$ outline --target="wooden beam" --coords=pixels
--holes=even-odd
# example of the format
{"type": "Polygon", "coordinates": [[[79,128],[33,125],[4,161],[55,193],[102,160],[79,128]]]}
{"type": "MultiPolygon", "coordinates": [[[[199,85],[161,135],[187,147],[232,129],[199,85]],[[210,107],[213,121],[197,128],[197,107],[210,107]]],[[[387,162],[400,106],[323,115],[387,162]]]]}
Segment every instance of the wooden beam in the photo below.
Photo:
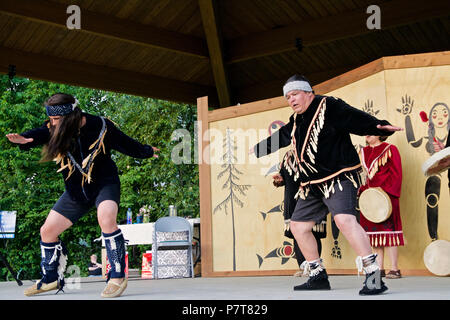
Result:
{"type": "Polygon", "coordinates": [[[344,73],[341,73],[320,83],[313,88],[317,94],[326,94],[337,89],[375,74],[384,70],[383,65],[383,58],[380,58],[364,65],[352,69],[344,73]]]}
{"type": "Polygon", "coordinates": [[[142,73],[129,71],[63,59],[51,56],[46,56],[3,47],[0,47],[0,73],[8,73],[8,65],[15,65],[17,75],[19,76],[48,81],[98,89],[179,102],[188,103],[195,105],[197,97],[202,96],[208,96],[212,104],[218,104],[217,95],[214,87],[211,87],[164,78],[142,73]]]}
{"type": "Polygon", "coordinates": [[[231,119],[256,113],[273,110],[278,108],[282,108],[288,106],[287,100],[282,96],[275,96],[272,98],[257,100],[251,102],[229,107],[225,108],[216,109],[209,112],[208,115],[209,122],[221,121],[222,120],[231,119]]]}
{"type": "MultiPolygon", "coordinates": [[[[393,56],[384,57],[370,62],[361,66],[357,65],[349,66],[343,66],[335,69],[306,74],[305,75],[312,84],[316,94],[326,94],[337,89],[375,74],[384,70],[393,69],[421,67],[429,66],[450,65],[450,51],[444,51],[440,52],[435,52],[416,54],[393,56]]],[[[241,108],[243,107],[242,103],[248,103],[256,100],[267,99],[275,97],[282,96],[282,87],[288,76],[284,79],[279,79],[249,87],[236,89],[236,96],[241,104],[241,108]]],[[[221,114],[218,110],[215,114],[221,114]]]]}
{"type": "Polygon", "coordinates": [[[224,62],[224,58],[223,54],[221,29],[217,22],[217,9],[214,0],[200,0],[198,1],[202,19],[203,26],[206,37],[210,57],[210,61],[216,85],[220,104],[221,107],[228,107],[231,103],[230,85],[229,84],[227,72],[224,62]]]}
{"type": "MultiPolygon", "coordinates": [[[[240,94],[239,98],[242,103],[238,105],[225,108],[216,109],[209,112],[209,122],[211,122],[238,117],[271,110],[288,106],[287,100],[282,96],[282,87],[288,77],[284,79],[280,79],[254,86],[244,88],[240,90],[236,89],[236,93],[240,94]]],[[[341,74],[349,70],[353,70],[356,66],[347,66],[329,70],[307,74],[306,75],[308,79],[312,84],[316,94],[326,94],[328,91],[321,90],[326,87],[318,87],[313,84],[321,83],[324,81],[341,74]]],[[[381,61],[381,58],[375,61],[381,61]]]]}
{"type": "MultiPolygon", "coordinates": [[[[295,45],[296,38],[301,38],[304,47],[356,36],[373,32],[380,32],[380,30],[371,30],[367,28],[366,22],[370,15],[366,13],[366,6],[346,13],[304,22],[289,26],[265,32],[247,35],[230,41],[226,45],[229,50],[227,63],[235,63],[259,57],[266,56],[297,49],[295,45]]],[[[390,28],[434,18],[448,16],[450,11],[450,0],[430,0],[425,3],[421,0],[395,0],[379,4],[381,15],[381,31],[390,28]]]]}
{"type": "MultiPolygon", "coordinates": [[[[269,82],[251,86],[243,88],[236,89],[236,97],[241,104],[261,99],[268,99],[274,97],[282,96],[282,87],[290,75],[285,78],[273,80],[269,82]]],[[[313,86],[324,81],[348,71],[358,67],[356,64],[351,66],[347,66],[339,67],[334,69],[322,71],[306,74],[305,75],[313,86]]],[[[322,94],[320,93],[314,87],[316,94],[322,94]]]]}
{"type": "MultiPolygon", "coordinates": [[[[175,52],[182,54],[208,59],[208,51],[205,41],[202,39],[165,30],[106,15],[86,10],[81,7],[81,29],[77,30],[67,30],[67,32],[84,32],[148,47],[158,48],[175,52]]],[[[0,3],[0,12],[26,19],[63,28],[67,28],[66,21],[70,15],[66,13],[67,5],[43,0],[2,0],[0,3]]]]}
{"type": "Polygon", "coordinates": [[[325,94],[365,78],[382,71],[392,69],[411,68],[437,66],[446,65],[450,65],[450,51],[444,51],[440,52],[434,52],[418,54],[391,56],[380,58],[357,68],[353,68],[349,71],[338,75],[313,87],[317,94],[325,94]]]}
{"type": "MultiPolygon", "coordinates": [[[[343,66],[335,69],[306,74],[305,75],[311,83],[316,94],[325,94],[332,91],[375,74],[384,70],[406,68],[446,65],[450,65],[450,51],[443,51],[441,52],[435,52],[416,54],[383,57],[363,65],[343,66]]],[[[282,96],[282,87],[287,78],[285,79],[279,79],[257,85],[244,88],[236,89],[236,95],[240,103],[246,103],[260,99],[265,99],[282,96]]]]}

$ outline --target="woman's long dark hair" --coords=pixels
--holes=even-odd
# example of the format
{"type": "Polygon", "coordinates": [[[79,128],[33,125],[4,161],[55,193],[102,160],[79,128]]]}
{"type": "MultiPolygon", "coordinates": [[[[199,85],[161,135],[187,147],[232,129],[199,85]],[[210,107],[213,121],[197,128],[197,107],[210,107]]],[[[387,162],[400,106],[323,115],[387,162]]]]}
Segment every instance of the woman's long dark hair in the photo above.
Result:
{"type": "MultiPolygon", "coordinates": [[[[45,145],[42,151],[42,157],[41,161],[53,161],[58,155],[65,156],[73,147],[81,126],[82,116],[82,112],[80,108],[76,107],[71,113],[60,117],[58,125],[54,126],[49,123],[50,139],[47,145],[45,145]]],[[[75,99],[72,95],[61,93],[56,93],[43,103],[50,106],[71,103],[75,103],[75,99]]]]}

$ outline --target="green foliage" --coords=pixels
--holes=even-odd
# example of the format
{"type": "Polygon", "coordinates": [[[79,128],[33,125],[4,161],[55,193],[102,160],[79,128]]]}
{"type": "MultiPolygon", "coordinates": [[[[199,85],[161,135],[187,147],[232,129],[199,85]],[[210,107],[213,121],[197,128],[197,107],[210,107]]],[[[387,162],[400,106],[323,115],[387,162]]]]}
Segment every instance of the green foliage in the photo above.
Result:
{"type": "MultiPolygon", "coordinates": [[[[198,169],[191,156],[189,164],[175,164],[171,158],[172,150],[181,140],[170,140],[175,129],[186,129],[191,135],[190,147],[194,149],[194,124],[197,118],[194,106],[97,90],[21,78],[15,78],[13,87],[7,76],[0,76],[0,137],[0,180],[0,210],[17,210],[16,239],[1,240],[0,251],[7,256],[10,263],[16,271],[23,269],[27,279],[40,278],[39,230],[46,218],[47,214],[64,190],[64,184],[55,164],[39,162],[41,155],[41,147],[24,152],[4,138],[7,133],[19,133],[42,125],[46,118],[43,103],[49,96],[57,92],[69,93],[77,97],[84,112],[105,116],[115,122],[120,130],[142,143],[149,144],[160,149],[159,158],[137,159],[129,157],[114,151],[112,155],[118,167],[121,181],[121,201],[118,217],[119,223],[126,219],[126,211],[129,206],[135,215],[144,204],[150,204],[153,208],[150,219],[152,221],[167,214],[167,209],[170,204],[176,204],[179,216],[199,217],[198,169]]],[[[102,234],[97,221],[95,207],[73,226],[60,236],[69,249],[69,264],[79,265],[83,275],[87,275],[87,266],[90,254],[100,255],[100,244],[92,241],[102,234]]],[[[130,268],[140,267],[142,252],[150,248],[143,246],[137,246],[132,251],[137,257],[130,257],[130,268]]],[[[2,267],[0,271],[0,282],[6,279],[7,269],[2,267]]]]}

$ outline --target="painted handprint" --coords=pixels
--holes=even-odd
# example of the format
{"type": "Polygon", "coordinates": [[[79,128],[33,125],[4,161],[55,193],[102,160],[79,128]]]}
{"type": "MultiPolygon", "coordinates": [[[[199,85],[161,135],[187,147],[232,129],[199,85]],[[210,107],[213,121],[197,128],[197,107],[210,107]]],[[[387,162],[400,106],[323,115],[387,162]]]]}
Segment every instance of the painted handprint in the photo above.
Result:
{"type": "Polygon", "coordinates": [[[400,100],[402,100],[402,104],[401,108],[397,108],[396,111],[404,115],[405,115],[405,130],[406,136],[408,143],[412,146],[416,148],[420,146],[422,142],[423,137],[416,141],[410,115],[414,104],[414,100],[409,96],[406,93],[405,96],[400,100]]]}
{"type": "Polygon", "coordinates": [[[373,105],[373,100],[367,100],[365,103],[363,110],[363,111],[368,113],[373,116],[377,115],[379,112],[379,110],[375,111],[374,112],[373,105]]]}
{"type": "Polygon", "coordinates": [[[409,98],[407,94],[406,93],[404,97],[402,97],[402,106],[399,110],[398,107],[396,110],[404,115],[409,115],[412,111],[414,100],[413,101],[410,95],[409,98]]]}

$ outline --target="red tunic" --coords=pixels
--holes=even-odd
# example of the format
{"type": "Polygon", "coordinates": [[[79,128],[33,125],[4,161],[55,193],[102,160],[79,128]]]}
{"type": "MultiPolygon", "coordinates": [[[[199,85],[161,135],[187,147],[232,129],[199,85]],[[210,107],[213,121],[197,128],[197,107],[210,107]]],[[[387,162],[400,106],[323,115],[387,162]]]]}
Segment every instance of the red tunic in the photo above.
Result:
{"type": "Polygon", "coordinates": [[[374,247],[397,246],[403,246],[404,242],[399,204],[399,199],[401,190],[402,174],[401,158],[398,149],[393,145],[384,142],[375,147],[367,146],[362,149],[361,160],[363,167],[367,174],[366,184],[360,187],[359,194],[370,187],[380,187],[389,195],[392,205],[392,212],[390,217],[385,221],[381,223],[374,223],[368,220],[360,213],[360,223],[368,235],[372,246],[374,247]]]}

